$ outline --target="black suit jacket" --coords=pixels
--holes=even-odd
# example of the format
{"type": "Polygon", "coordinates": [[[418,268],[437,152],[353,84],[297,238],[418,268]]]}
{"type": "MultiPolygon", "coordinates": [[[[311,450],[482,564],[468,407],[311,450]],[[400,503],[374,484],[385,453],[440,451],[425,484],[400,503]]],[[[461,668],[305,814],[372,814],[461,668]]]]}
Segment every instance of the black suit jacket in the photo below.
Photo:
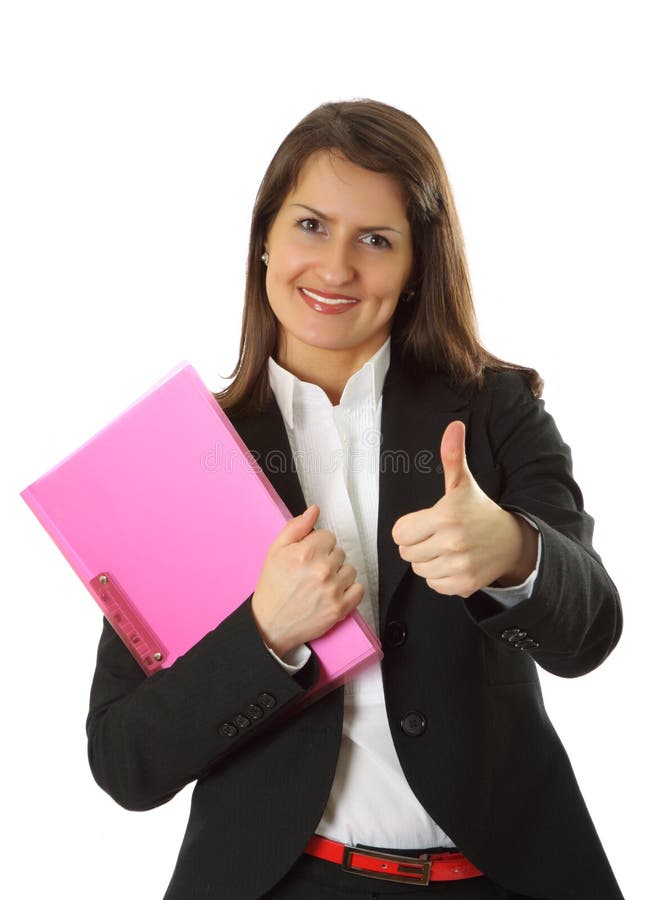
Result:
{"type": "MultiPolygon", "coordinates": [[[[420,802],[471,861],[495,881],[519,893],[556,900],[618,900],[622,897],[583,801],[566,754],[544,710],[536,665],[563,677],[580,676],[599,665],[618,642],[622,621],[618,592],[592,545],[593,519],[584,511],[582,495],[572,476],[570,452],[542,401],[533,398],[524,380],[516,373],[489,374],[482,392],[456,391],[443,376],[408,377],[394,345],[383,391],[378,543],[380,626],[385,653],[382,668],[389,723],[403,771],[420,802]],[[467,600],[436,594],[401,558],[390,533],[394,523],[403,514],[433,505],[445,492],[439,449],[444,428],[457,417],[466,423],[468,463],[480,486],[505,509],[525,512],[540,529],[543,551],[533,595],[509,611],[480,591],[467,600]],[[416,735],[401,725],[409,713],[421,713],[427,726],[416,735]],[[407,636],[403,643],[394,623],[405,623],[407,636]]],[[[170,668],[147,678],[106,621],[100,641],[87,722],[89,762],[97,783],[125,808],[142,811],[163,804],[196,779],[189,822],[166,900],[220,897],[249,900],[265,894],[294,864],[320,820],[330,792],[341,736],[344,697],[339,689],[283,721],[280,716],[316,679],[315,657],[293,678],[265,650],[247,601],[170,668]],[[231,736],[221,726],[253,705],[263,713],[231,736]]],[[[294,516],[306,507],[275,397],[261,416],[232,421],[294,516]]]]}

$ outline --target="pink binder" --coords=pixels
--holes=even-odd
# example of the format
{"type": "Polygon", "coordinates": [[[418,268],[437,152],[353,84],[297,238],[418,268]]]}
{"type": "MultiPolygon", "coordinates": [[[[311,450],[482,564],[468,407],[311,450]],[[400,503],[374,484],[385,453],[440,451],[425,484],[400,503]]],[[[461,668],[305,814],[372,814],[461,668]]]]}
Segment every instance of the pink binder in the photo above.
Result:
{"type": "MultiPolygon", "coordinates": [[[[169,666],[243,602],[255,588],[267,550],[292,515],[194,368],[183,361],[105,428],[20,493],[147,675],[169,666]]],[[[357,611],[310,645],[320,661],[321,678],[307,696],[309,700],[344,682],[364,666],[383,657],[379,642],[357,611]]]]}

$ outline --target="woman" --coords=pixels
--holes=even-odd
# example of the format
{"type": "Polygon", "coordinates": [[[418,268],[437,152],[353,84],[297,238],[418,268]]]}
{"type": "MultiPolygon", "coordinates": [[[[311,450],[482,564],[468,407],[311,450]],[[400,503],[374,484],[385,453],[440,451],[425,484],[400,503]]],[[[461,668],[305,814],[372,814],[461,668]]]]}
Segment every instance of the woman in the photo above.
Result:
{"type": "Polygon", "coordinates": [[[461,233],[444,167],[433,141],[412,117],[386,104],[363,100],[322,105],[302,120],[285,139],[268,167],[253,212],[240,354],[231,385],[216,397],[294,515],[268,551],[255,591],[241,607],[171,667],[147,679],[106,622],[103,627],[87,725],[90,764],[96,781],[122,806],[138,810],[159,806],[196,778],[190,821],[166,898],[326,898],[435,895],[450,898],[621,898],[562,747],[544,711],[536,666],[569,678],[598,667],[617,643],[622,623],[619,596],[591,543],[593,524],[571,471],[570,451],[540,399],[542,383],[536,371],[501,361],[478,342],[461,233]],[[384,661],[302,711],[271,724],[317,680],[317,663],[306,644],[357,608],[383,638],[384,661]]]}

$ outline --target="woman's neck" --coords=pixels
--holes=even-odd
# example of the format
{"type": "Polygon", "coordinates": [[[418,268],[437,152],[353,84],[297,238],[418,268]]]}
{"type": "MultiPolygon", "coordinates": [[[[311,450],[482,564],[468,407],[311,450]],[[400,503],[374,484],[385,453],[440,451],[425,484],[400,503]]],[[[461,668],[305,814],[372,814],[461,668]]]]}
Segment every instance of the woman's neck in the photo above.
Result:
{"type": "Polygon", "coordinates": [[[387,336],[364,343],[358,347],[334,349],[316,347],[300,343],[296,346],[292,341],[277,354],[276,362],[301,381],[315,384],[323,390],[333,405],[338,405],[348,380],[383,346],[387,336]]]}

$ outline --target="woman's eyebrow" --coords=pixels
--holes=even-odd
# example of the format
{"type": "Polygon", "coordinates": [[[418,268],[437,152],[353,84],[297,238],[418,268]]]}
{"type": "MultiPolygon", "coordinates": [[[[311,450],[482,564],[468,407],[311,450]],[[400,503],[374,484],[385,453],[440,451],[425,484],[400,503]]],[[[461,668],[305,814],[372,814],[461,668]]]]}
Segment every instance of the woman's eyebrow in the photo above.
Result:
{"type": "MultiPolygon", "coordinates": [[[[336,220],[330,217],[324,213],[312,207],[299,203],[292,203],[288,206],[299,206],[309,211],[321,219],[328,222],[335,224],[336,220]]],[[[373,225],[369,226],[364,226],[357,229],[359,231],[391,231],[401,235],[401,231],[389,226],[373,225]]]]}

